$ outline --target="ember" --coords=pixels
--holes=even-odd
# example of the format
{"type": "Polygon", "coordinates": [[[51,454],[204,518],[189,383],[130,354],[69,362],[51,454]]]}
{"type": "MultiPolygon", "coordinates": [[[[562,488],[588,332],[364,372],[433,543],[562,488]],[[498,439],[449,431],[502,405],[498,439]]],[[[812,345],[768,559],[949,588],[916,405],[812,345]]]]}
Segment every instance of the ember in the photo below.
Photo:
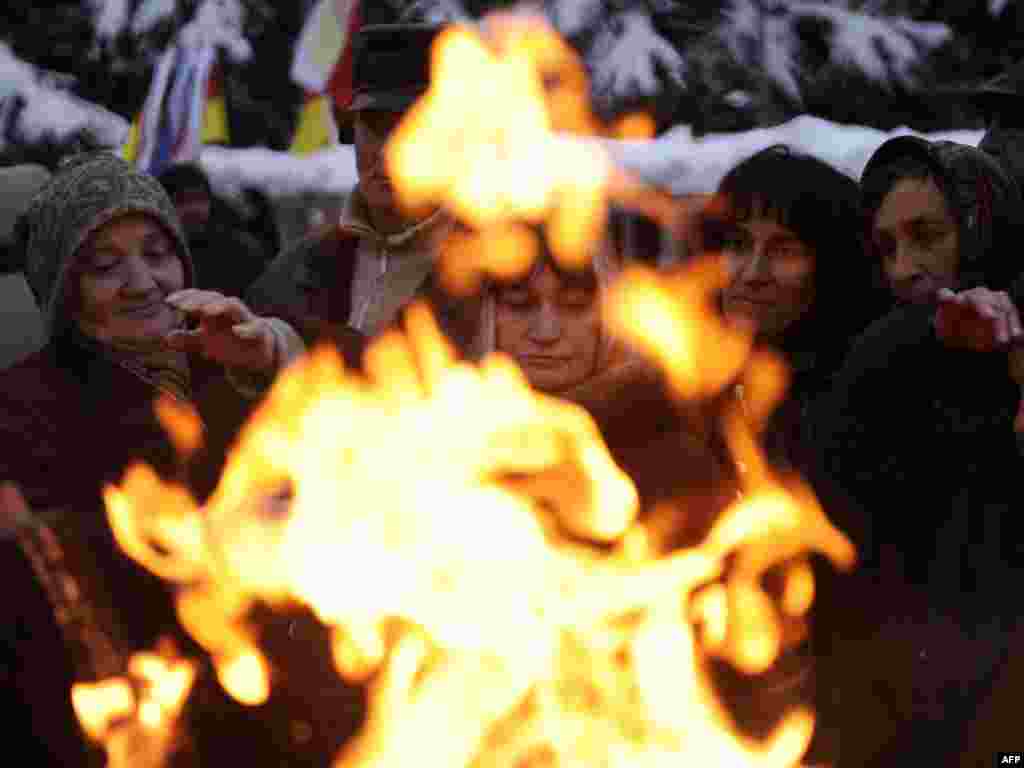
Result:
{"type": "MultiPolygon", "coordinates": [[[[849,567],[855,553],[805,490],[772,477],[757,449],[757,429],[785,382],[777,361],[750,359],[750,338],[722,326],[707,302],[720,278],[713,261],[673,278],[627,271],[606,306],[609,323],[662,366],[681,400],[714,396],[748,367],[746,414],[727,414],[729,447],[747,469],[742,495],[697,548],[662,553],[639,513],[636,488],[614,463],[593,421],[579,406],[535,393],[511,360],[496,354],[478,364],[460,363],[423,305],[409,309],[404,333],[389,332],[371,346],[364,375],[346,370],[332,349],[321,348],[285,372],[240,436],[215,494],[204,507],[141,465],[105,493],[111,525],[124,551],[177,588],[180,621],[213,658],[223,687],[239,701],[256,705],[268,697],[272,672],[247,621],[252,605],[300,602],[332,629],[337,673],[370,689],[370,711],[359,737],[337,758],[336,766],[390,766],[415,762],[438,766],[677,765],[682,758],[708,765],[792,766],[800,761],[812,736],[813,713],[802,709],[787,713],[764,742],[745,737],[716,696],[704,661],[718,655],[746,672],[764,671],[779,654],[786,622],[807,614],[814,586],[806,558],[813,551],[849,567]],[[760,577],[773,566],[785,571],[781,608],[763,590],[760,577]],[[389,574],[367,584],[365,573],[389,574]]],[[[443,203],[481,229],[481,240],[466,240],[450,270],[455,284],[471,289],[478,272],[503,274],[530,266],[507,258],[516,248],[505,241],[486,247],[491,233],[515,242],[508,218],[544,219],[555,255],[572,264],[602,232],[612,175],[595,145],[555,136],[557,128],[594,133],[581,68],[551,31],[528,20],[503,17],[485,25],[486,38],[459,26],[446,33],[435,48],[434,88],[397,131],[390,155],[398,186],[412,207],[443,203]]],[[[132,665],[145,686],[119,679],[74,689],[75,706],[91,737],[106,744],[112,768],[126,765],[114,723],[166,730],[180,708],[193,674],[187,662],[140,655],[132,665]]],[[[185,451],[194,446],[194,431],[181,415],[164,406],[160,416],[185,451]]],[[[647,129],[637,119],[618,128],[631,136],[647,129]]]]}

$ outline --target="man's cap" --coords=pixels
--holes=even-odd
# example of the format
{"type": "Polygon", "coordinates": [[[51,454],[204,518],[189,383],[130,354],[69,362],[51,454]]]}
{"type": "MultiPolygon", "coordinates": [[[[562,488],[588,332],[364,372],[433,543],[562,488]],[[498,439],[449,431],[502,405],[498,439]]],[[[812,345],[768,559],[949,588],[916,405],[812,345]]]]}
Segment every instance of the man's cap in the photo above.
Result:
{"type": "Polygon", "coordinates": [[[367,25],[358,31],[353,42],[353,98],[347,109],[354,112],[364,110],[406,111],[428,89],[430,82],[431,48],[438,35],[445,27],[439,24],[389,24],[385,25],[367,25]]]}

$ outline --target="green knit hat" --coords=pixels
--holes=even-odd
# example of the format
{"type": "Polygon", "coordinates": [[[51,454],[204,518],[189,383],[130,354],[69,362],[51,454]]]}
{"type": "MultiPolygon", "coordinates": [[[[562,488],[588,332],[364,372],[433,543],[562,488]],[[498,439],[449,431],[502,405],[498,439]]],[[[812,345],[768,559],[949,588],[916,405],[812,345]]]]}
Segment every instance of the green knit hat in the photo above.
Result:
{"type": "Polygon", "coordinates": [[[90,235],[115,218],[128,214],[144,213],[159,222],[173,239],[184,266],[186,286],[194,286],[194,270],[190,253],[173,204],[156,179],[135,169],[131,164],[108,152],[93,152],[70,157],[63,162],[53,177],[32,199],[25,213],[19,220],[16,236],[24,261],[24,273],[42,313],[46,332],[51,338],[63,330],[67,320],[61,314],[60,300],[65,295],[64,286],[77,252],[90,235]]]}

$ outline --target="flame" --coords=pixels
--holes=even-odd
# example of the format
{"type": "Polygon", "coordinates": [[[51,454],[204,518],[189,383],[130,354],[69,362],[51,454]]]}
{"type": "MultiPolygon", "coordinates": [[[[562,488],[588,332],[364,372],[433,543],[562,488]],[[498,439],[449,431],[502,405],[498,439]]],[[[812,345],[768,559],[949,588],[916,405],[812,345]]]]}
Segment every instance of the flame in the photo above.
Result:
{"type": "MultiPolygon", "coordinates": [[[[510,219],[545,222],[547,239],[556,258],[566,266],[581,266],[604,229],[609,191],[614,175],[608,156],[597,143],[580,139],[602,130],[589,109],[587,76],[578,56],[542,19],[521,15],[496,15],[479,30],[454,25],[441,34],[433,48],[431,88],[399,124],[386,149],[386,164],[404,205],[413,211],[442,206],[477,231],[499,228],[510,219]]],[[[479,248],[466,260],[467,249],[452,249],[446,257],[458,260],[456,275],[493,266],[500,275],[509,257],[479,259],[479,248]]],[[[642,116],[622,123],[621,130],[644,131],[642,116]]],[[[445,286],[456,292],[470,287],[451,280],[445,286]]],[[[441,272],[451,278],[452,267],[441,272]]],[[[502,242],[498,235],[487,240],[502,242]]]]}
{"type": "Polygon", "coordinates": [[[681,399],[690,400],[705,398],[717,393],[740,374],[751,353],[751,337],[739,330],[727,326],[719,320],[713,303],[716,291],[722,287],[726,276],[718,260],[706,259],[695,263],[677,275],[660,275],[645,267],[633,267],[627,270],[612,292],[605,308],[608,324],[639,349],[655,360],[666,372],[673,390],[681,399]]]}
{"type": "MultiPolygon", "coordinates": [[[[511,360],[497,353],[476,364],[459,361],[424,305],[408,309],[404,329],[386,332],[368,349],[363,372],[348,371],[333,348],[321,347],[285,371],[239,435],[215,493],[204,506],[142,465],[130,468],[119,486],[105,489],[108,516],[117,540],[128,554],[176,587],[180,622],[212,657],[220,683],[236,700],[255,705],[267,699],[274,674],[249,621],[253,604],[308,606],[330,630],[337,674],[369,689],[369,711],[361,733],[334,759],[336,768],[387,768],[414,762],[435,766],[676,766],[682,761],[711,765],[793,766],[799,762],[812,736],[814,713],[797,706],[761,741],[745,736],[716,694],[707,660],[717,656],[749,675],[763,673],[800,636],[815,592],[807,557],[815,551],[848,568],[856,555],[802,484],[776,476],[760,451],[758,436],[787,382],[779,360],[754,351],[749,335],[720,321],[713,300],[727,273],[712,256],[670,276],[630,267],[612,289],[602,310],[613,330],[660,365],[679,400],[705,402],[740,381],[743,397],[723,410],[722,430],[742,476],[740,495],[696,548],[661,552],[653,521],[640,520],[636,487],[613,461],[590,415],[574,404],[537,394],[511,360]],[[764,586],[768,573],[782,574],[777,594],[764,586]]],[[[666,214],[665,201],[615,173],[596,143],[579,140],[602,133],[587,104],[585,70],[567,45],[536,19],[499,15],[476,31],[455,25],[441,35],[433,52],[433,85],[402,122],[387,149],[387,164],[404,204],[415,211],[443,205],[477,230],[450,240],[440,269],[448,285],[465,294],[485,275],[520,275],[533,261],[537,243],[521,223],[544,221],[547,241],[562,264],[579,264],[603,232],[609,196],[626,193],[666,214]]],[[[74,688],[76,708],[90,736],[106,744],[113,768],[120,768],[111,722],[127,718],[141,728],[165,730],[187,687],[180,676],[139,696],[136,684],[118,680],[74,688]]],[[[196,436],[181,413],[164,406],[157,411],[182,452],[194,451],[196,436]]],[[[653,124],[633,117],[611,129],[617,136],[643,136],[653,124]]]]}
{"type": "Polygon", "coordinates": [[[109,768],[158,768],[164,765],[173,753],[179,737],[177,722],[194,682],[197,670],[195,663],[178,657],[169,645],[159,653],[138,653],[129,660],[126,676],[93,683],[79,683],[73,686],[71,693],[73,707],[86,733],[92,739],[105,745],[109,768]]]}

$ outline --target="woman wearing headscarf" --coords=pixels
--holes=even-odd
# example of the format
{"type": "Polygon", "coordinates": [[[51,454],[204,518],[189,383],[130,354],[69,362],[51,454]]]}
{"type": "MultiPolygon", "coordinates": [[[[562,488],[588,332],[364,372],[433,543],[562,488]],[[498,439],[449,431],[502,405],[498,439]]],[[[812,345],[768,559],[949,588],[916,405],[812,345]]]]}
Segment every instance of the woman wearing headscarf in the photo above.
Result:
{"type": "Polygon", "coordinates": [[[1020,612],[1004,591],[1020,577],[1015,480],[1021,469],[1013,426],[1021,391],[1008,371],[1007,346],[1021,334],[1009,286],[1024,264],[1019,258],[1022,206],[1017,185],[989,156],[973,147],[901,136],[884,144],[869,161],[862,178],[863,205],[870,239],[869,257],[882,269],[896,306],[860,337],[814,417],[815,439],[829,479],[842,491],[861,559],[858,588],[846,601],[859,609],[849,612],[836,667],[846,690],[838,718],[843,733],[841,765],[894,765],[906,759],[948,761],[962,751],[967,727],[1003,665],[1009,636],[1020,612]],[[853,662],[871,657],[873,664],[852,674],[853,662]],[[864,728],[863,713],[870,713],[872,726],[864,728]]]}
{"type": "MultiPolygon", "coordinates": [[[[69,704],[71,684],[118,674],[132,653],[153,649],[159,637],[170,636],[187,652],[197,652],[177,624],[171,596],[164,585],[120,552],[106,521],[101,492],[135,462],[150,464],[164,479],[182,483],[202,501],[213,491],[228,446],[257,398],[277,372],[304,351],[300,338],[285,322],[254,316],[242,302],[195,288],[191,258],[171,201],[157,182],[111,154],[95,153],[70,158],[37,194],[18,223],[15,251],[41,310],[49,341],[43,349],[0,375],[0,481],[20,488],[30,514],[3,520],[2,579],[9,589],[8,620],[0,650],[4,697],[11,699],[8,748],[12,737],[20,740],[26,765],[84,765],[85,747],[69,704]],[[155,416],[154,403],[161,396],[192,412],[201,426],[203,448],[188,458],[179,455],[155,416]]],[[[197,712],[215,713],[195,734],[200,754],[219,739],[223,754],[289,764],[274,757],[295,752],[289,721],[235,733],[232,729],[255,716],[232,704],[210,679],[209,669],[195,696],[197,712]]],[[[7,491],[3,509],[19,511],[7,491]]]]}

